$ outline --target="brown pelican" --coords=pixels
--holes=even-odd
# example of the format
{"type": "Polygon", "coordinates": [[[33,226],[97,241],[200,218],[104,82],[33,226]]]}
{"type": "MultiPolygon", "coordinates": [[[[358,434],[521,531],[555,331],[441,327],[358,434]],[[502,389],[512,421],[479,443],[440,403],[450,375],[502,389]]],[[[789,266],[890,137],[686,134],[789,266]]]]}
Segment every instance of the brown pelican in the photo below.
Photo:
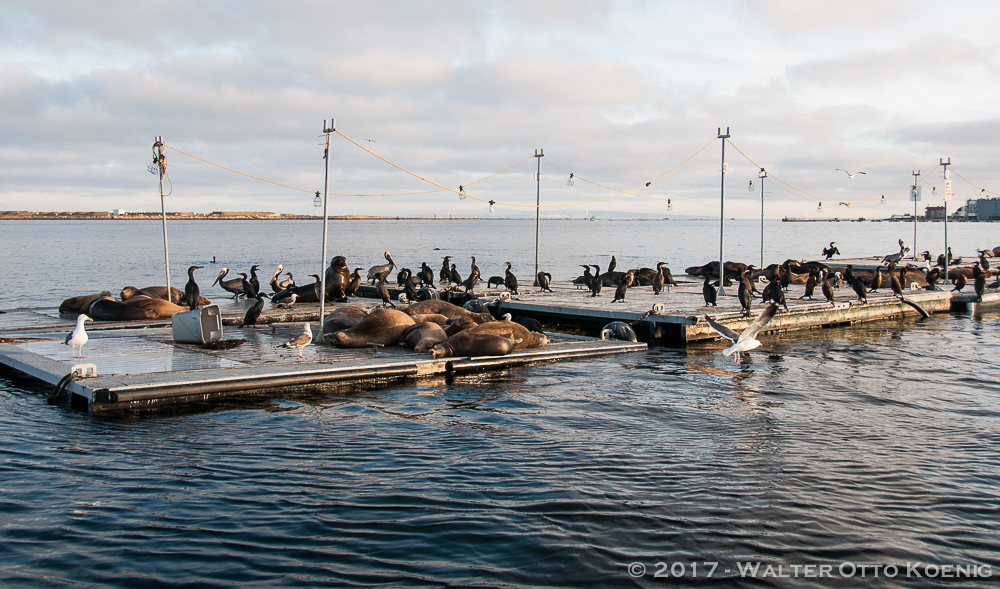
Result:
{"type": "Polygon", "coordinates": [[[234,299],[243,294],[243,282],[247,274],[241,273],[242,278],[238,278],[229,280],[224,279],[229,272],[229,268],[222,268],[217,277],[211,286],[213,287],[217,284],[226,291],[232,293],[234,299]]]}
{"type": "Polygon", "coordinates": [[[278,284],[279,290],[285,290],[291,287],[296,286],[291,272],[284,273],[289,277],[285,280],[279,281],[278,284]]]}
{"type": "Polygon", "coordinates": [[[273,293],[281,292],[282,288],[280,288],[278,279],[283,269],[283,264],[278,264],[277,268],[274,274],[270,280],[269,283],[273,293]]]}
{"type": "Polygon", "coordinates": [[[387,264],[374,266],[369,269],[367,279],[372,281],[372,285],[378,280],[383,280],[390,273],[392,269],[397,267],[393,260],[390,252],[386,251],[384,254],[385,259],[390,263],[387,264]]]}

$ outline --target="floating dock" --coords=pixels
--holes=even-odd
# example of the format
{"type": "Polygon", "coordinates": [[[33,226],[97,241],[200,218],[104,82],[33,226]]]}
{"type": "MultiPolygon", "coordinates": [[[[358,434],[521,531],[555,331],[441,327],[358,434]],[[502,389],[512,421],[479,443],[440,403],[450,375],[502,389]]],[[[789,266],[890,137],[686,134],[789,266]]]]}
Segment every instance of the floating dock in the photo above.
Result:
{"type": "MultiPolygon", "coordinates": [[[[385,383],[417,378],[445,377],[475,371],[496,370],[536,363],[646,350],[647,344],[675,346],[719,337],[707,326],[706,314],[737,331],[746,327],[763,306],[756,300],[751,318],[742,317],[734,286],[726,288],[716,307],[704,307],[701,281],[682,276],[675,287],[656,296],[648,286],[628,289],[625,302],[613,303],[614,289],[607,286],[598,298],[569,281],[552,284],[552,293],[524,285],[519,293],[499,301],[504,289],[479,290],[482,302],[496,302],[496,312],[539,319],[553,340],[548,347],[515,352],[507,356],[437,359],[402,348],[340,349],[315,344],[307,347],[304,360],[280,345],[302,332],[301,322],[319,322],[319,304],[296,304],[290,309],[266,308],[255,327],[237,328],[249,303],[213,296],[223,309],[224,338],[239,340],[239,347],[222,350],[173,342],[169,319],[122,322],[97,322],[86,325],[90,336],[85,359],[72,359],[62,339],[74,327],[74,317],[58,315],[55,310],[19,309],[0,315],[0,363],[55,386],[61,383],[75,408],[98,414],[199,403],[228,397],[269,396],[296,390],[341,386],[347,383],[385,383]],[[594,338],[611,321],[631,322],[640,342],[606,341],[594,338]],[[84,374],[63,379],[74,371],[84,374]]],[[[838,288],[834,302],[801,299],[805,286],[792,284],[786,296],[789,310],[781,309],[767,326],[766,333],[840,326],[917,314],[916,310],[884,289],[868,296],[868,304],[860,304],[850,288],[838,288]]],[[[909,289],[905,297],[928,313],[967,310],[978,304],[974,294],[939,290],[909,289]]],[[[373,307],[374,299],[357,296],[351,303],[373,307]]],[[[1000,301],[1000,294],[992,290],[983,297],[983,303],[1000,301]]],[[[360,294],[372,294],[364,286],[360,294]]]]}

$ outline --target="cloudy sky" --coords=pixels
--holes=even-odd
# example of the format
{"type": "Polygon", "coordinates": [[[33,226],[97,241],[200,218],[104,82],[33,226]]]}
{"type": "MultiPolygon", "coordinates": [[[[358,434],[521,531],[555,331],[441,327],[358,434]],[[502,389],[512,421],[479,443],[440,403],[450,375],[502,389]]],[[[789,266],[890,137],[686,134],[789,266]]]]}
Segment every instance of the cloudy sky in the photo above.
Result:
{"type": "MultiPolygon", "coordinates": [[[[257,210],[315,215],[311,191],[323,189],[322,120],[335,117],[337,130],[387,160],[445,187],[468,186],[469,199],[448,191],[414,194],[439,188],[398,170],[336,134],[331,138],[330,193],[330,205],[331,214],[490,215],[484,200],[496,200],[496,216],[534,216],[536,149],[543,149],[541,200],[544,217],[614,211],[669,216],[718,214],[722,144],[716,130],[729,128],[726,215],[749,218],[760,214],[759,184],[746,188],[759,171],[736,148],[776,177],[815,196],[770,181],[766,184],[767,216],[884,216],[913,210],[905,189],[914,171],[930,174],[944,156],[969,183],[955,177],[956,201],[1000,189],[998,125],[1000,2],[879,0],[708,0],[697,2],[568,0],[341,2],[114,2],[0,2],[0,210],[159,210],[156,178],[147,171],[154,136],[163,135],[173,188],[166,207],[176,211],[257,210]],[[192,159],[174,149],[259,177],[303,190],[263,183],[192,159]],[[884,205],[860,203],[898,193],[884,205]],[[851,179],[835,168],[867,172],[851,179]],[[523,161],[506,173],[474,182],[523,161]],[[579,176],[570,187],[566,171],[579,176]],[[828,199],[817,213],[817,197],[828,199]]],[[[941,168],[928,178],[921,208],[943,198],[941,168]]]]}

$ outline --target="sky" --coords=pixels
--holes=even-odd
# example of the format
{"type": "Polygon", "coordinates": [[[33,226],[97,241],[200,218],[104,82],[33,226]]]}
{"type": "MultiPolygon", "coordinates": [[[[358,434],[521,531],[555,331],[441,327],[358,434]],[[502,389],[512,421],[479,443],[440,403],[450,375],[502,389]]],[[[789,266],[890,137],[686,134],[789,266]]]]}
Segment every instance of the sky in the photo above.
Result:
{"type": "Polygon", "coordinates": [[[848,0],[706,0],[697,2],[572,0],[287,2],[0,1],[0,210],[61,211],[159,211],[158,178],[149,172],[154,137],[163,136],[168,164],[166,210],[205,213],[222,209],[322,215],[312,201],[324,182],[324,119],[337,121],[330,139],[328,212],[332,215],[534,217],[537,197],[543,218],[609,214],[673,217],[719,215],[725,142],[725,216],[749,219],[761,215],[759,168],[766,168],[765,217],[880,218],[913,211],[907,188],[921,171],[922,207],[944,203],[942,158],[953,161],[954,209],[968,199],[1000,192],[998,105],[1000,101],[1000,3],[992,1],[848,0]],[[274,183],[236,174],[201,159],[274,183]]]}

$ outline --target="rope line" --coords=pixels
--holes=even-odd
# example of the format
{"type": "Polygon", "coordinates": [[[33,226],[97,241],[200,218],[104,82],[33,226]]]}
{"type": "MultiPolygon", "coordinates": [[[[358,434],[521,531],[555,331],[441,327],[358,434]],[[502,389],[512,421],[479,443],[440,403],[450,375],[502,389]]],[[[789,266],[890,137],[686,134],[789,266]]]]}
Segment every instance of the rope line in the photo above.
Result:
{"type": "Polygon", "coordinates": [[[984,193],[994,195],[1000,195],[1000,193],[992,192],[984,189],[983,187],[979,186],[968,180],[963,176],[952,168],[951,172],[969,184],[976,188],[980,189],[981,193],[984,193]]]}

